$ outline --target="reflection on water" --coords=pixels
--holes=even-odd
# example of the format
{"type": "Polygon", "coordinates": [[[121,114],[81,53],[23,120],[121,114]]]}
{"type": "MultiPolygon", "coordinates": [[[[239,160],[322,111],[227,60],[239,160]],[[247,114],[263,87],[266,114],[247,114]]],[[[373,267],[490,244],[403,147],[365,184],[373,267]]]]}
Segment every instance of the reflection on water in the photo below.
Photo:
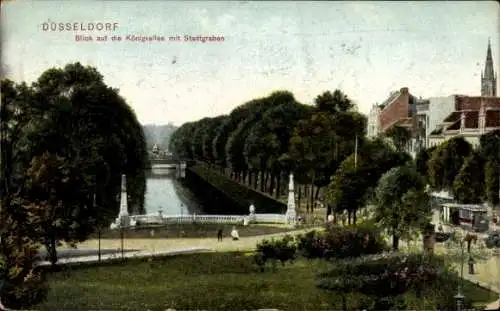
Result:
{"type": "Polygon", "coordinates": [[[176,179],[176,169],[154,168],[152,170],[147,172],[147,189],[145,197],[145,205],[146,213],[157,213],[160,207],[162,210],[164,215],[185,215],[200,212],[202,204],[196,197],[192,191],[183,185],[180,181],[176,179]]]}

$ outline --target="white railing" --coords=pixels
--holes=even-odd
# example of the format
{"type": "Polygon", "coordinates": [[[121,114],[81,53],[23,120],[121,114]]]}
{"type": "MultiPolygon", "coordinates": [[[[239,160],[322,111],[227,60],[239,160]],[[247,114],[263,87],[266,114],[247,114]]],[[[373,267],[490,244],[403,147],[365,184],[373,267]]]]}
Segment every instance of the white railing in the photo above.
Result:
{"type": "Polygon", "coordinates": [[[160,215],[156,213],[155,214],[141,215],[136,215],[130,216],[130,219],[135,222],[146,223],[190,223],[194,222],[199,223],[243,223],[246,217],[250,222],[265,223],[283,223],[287,220],[287,216],[283,214],[255,214],[253,217],[248,215],[195,215],[197,214],[189,215],[160,215]]]}

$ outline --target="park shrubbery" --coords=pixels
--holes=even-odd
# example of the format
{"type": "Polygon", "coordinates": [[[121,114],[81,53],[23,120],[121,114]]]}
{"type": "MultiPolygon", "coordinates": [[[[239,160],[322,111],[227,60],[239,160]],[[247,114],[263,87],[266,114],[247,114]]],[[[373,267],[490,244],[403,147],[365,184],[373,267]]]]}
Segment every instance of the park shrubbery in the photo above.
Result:
{"type": "Polygon", "coordinates": [[[388,254],[377,260],[366,261],[362,260],[357,260],[346,262],[337,262],[334,269],[326,273],[321,274],[317,286],[323,289],[338,292],[351,293],[356,292],[372,298],[372,305],[367,309],[395,309],[401,310],[422,309],[452,310],[454,306],[453,295],[457,281],[456,276],[451,274],[441,258],[424,256],[419,254],[409,255],[392,255],[388,254]]]}
{"type": "Polygon", "coordinates": [[[356,257],[364,255],[380,253],[386,249],[386,245],[379,230],[374,226],[368,224],[349,227],[328,226],[324,232],[313,231],[309,232],[304,235],[299,237],[298,248],[301,254],[307,258],[323,258],[327,259],[332,258],[341,258],[356,257]]]}
{"type": "Polygon", "coordinates": [[[324,259],[358,257],[363,255],[376,254],[382,252],[387,248],[377,228],[369,225],[357,225],[359,226],[347,227],[328,226],[325,231],[311,231],[301,236],[295,238],[288,235],[280,239],[265,240],[258,244],[255,259],[256,264],[263,270],[266,263],[271,262],[275,267],[275,263],[279,261],[283,265],[288,261],[292,261],[298,254],[309,259],[319,258],[324,259]]]}
{"type": "Polygon", "coordinates": [[[256,263],[260,268],[263,272],[266,263],[271,262],[274,268],[278,260],[283,266],[288,261],[292,261],[296,256],[297,250],[297,246],[294,237],[287,235],[280,239],[263,240],[261,243],[257,243],[257,251],[254,258],[256,263]]]}

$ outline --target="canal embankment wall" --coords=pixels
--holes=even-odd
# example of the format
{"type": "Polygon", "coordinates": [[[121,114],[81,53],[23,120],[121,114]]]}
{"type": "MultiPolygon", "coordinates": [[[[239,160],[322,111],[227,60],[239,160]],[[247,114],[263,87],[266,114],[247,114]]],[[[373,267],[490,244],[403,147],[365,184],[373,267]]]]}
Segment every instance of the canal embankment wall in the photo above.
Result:
{"type": "Polygon", "coordinates": [[[237,205],[236,209],[243,211],[243,215],[249,213],[249,207],[252,203],[255,207],[256,213],[286,213],[286,204],[278,201],[273,198],[254,190],[251,188],[234,181],[212,168],[205,164],[199,162],[188,167],[186,172],[194,177],[199,179],[228,198],[237,205]]]}

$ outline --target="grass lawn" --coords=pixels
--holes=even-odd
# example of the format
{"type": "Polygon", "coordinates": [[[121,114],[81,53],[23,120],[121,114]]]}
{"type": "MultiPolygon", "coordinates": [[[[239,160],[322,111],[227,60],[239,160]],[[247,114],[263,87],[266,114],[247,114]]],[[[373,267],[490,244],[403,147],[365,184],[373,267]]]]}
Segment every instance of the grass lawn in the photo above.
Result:
{"type": "MultiPolygon", "coordinates": [[[[261,308],[275,308],[283,310],[341,310],[341,301],[336,294],[316,288],[317,273],[327,271],[329,264],[324,261],[314,261],[298,260],[294,263],[272,270],[260,272],[253,263],[252,257],[242,253],[206,253],[163,258],[148,262],[133,260],[126,263],[103,266],[90,266],[74,267],[69,270],[51,273],[48,277],[51,290],[45,303],[36,307],[37,310],[140,310],[163,311],[169,308],[180,310],[249,310],[261,308]]],[[[484,304],[496,298],[492,293],[465,282],[465,296],[474,297],[475,301],[484,304]]],[[[348,302],[352,303],[353,297],[348,297],[348,302]]]]}

